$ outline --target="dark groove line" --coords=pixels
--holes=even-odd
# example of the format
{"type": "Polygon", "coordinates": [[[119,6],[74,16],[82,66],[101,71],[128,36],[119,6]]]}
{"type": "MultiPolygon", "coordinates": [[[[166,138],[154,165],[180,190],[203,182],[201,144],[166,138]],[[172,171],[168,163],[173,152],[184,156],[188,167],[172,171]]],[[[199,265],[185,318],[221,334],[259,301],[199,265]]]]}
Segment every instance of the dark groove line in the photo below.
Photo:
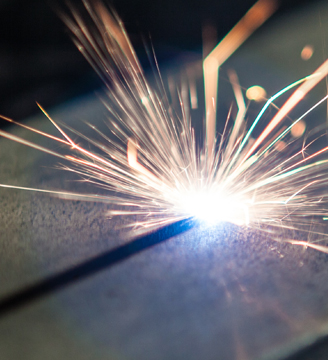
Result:
{"type": "Polygon", "coordinates": [[[191,220],[187,219],[167,226],[145,236],[136,239],[126,244],[104,253],[86,261],[74,267],[54,275],[32,285],[8,296],[0,300],[0,317],[4,316],[10,312],[24,306],[38,299],[63,288],[76,281],[81,280],[110,267],[122,261],[155,245],[165,241],[172,237],[180,234],[194,227],[195,223],[191,220]]]}

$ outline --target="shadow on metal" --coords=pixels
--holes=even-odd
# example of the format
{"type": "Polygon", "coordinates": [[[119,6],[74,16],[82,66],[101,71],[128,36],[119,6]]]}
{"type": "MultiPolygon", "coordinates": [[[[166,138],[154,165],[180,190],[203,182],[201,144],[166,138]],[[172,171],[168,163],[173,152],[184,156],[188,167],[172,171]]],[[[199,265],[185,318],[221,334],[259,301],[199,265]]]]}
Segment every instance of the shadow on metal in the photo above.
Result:
{"type": "Polygon", "coordinates": [[[0,317],[4,316],[12,311],[22,307],[29,303],[65,287],[79,280],[84,279],[101,271],[109,268],[122,261],[155,245],[165,241],[190,229],[197,224],[192,220],[186,219],[169,225],[147,235],[136,239],[126,244],[104,253],[86,261],[74,267],[47,278],[37,283],[8,296],[0,300],[0,317]]]}

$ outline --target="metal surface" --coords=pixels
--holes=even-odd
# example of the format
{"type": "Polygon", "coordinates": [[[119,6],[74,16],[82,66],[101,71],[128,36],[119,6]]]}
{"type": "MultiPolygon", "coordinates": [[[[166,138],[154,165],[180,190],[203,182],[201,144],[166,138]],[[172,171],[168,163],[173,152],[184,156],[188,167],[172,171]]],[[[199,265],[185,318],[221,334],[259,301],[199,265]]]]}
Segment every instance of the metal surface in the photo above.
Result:
{"type": "MultiPolygon", "coordinates": [[[[308,249],[277,243],[253,233],[245,234],[232,225],[223,224],[215,228],[207,229],[198,226],[165,242],[140,252],[113,266],[103,267],[102,271],[81,278],[65,287],[51,291],[18,308],[2,313],[0,321],[0,356],[6,359],[67,359],[71,358],[166,359],[218,359],[230,359],[279,358],[290,351],[307,344],[328,331],[328,284],[326,280],[328,273],[327,255],[308,249]]],[[[13,190],[1,190],[1,294],[2,298],[57,273],[73,268],[126,242],[119,235],[120,220],[116,221],[106,219],[106,205],[66,201],[43,195],[13,190]]],[[[63,181],[63,173],[51,168],[51,159],[32,149],[1,139],[2,182],[36,182],[45,188],[77,185],[63,181]]],[[[97,105],[83,100],[77,107],[79,113],[97,114],[97,105]]],[[[70,118],[70,112],[75,114],[74,108],[56,116],[70,118]]],[[[37,126],[50,127],[44,120],[37,120],[37,126]]],[[[23,134],[29,138],[36,136],[23,134]]]]}

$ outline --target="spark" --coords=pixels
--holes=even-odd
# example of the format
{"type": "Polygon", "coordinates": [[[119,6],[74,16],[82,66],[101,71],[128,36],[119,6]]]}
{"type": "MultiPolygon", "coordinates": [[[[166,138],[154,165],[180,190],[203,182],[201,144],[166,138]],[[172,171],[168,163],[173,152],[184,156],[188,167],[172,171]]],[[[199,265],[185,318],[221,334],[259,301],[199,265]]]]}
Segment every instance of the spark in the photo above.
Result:
{"type": "MultiPolygon", "coordinates": [[[[228,73],[238,111],[234,119],[229,111],[222,135],[217,135],[216,130],[218,79],[219,69],[229,56],[260,26],[269,18],[276,8],[274,0],[259,0],[203,61],[205,100],[205,136],[201,143],[197,141],[191,123],[190,110],[199,107],[195,70],[191,65],[186,68],[187,76],[179,93],[180,109],[173,109],[168,99],[163,81],[159,73],[159,86],[155,90],[150,87],[123,25],[118,16],[98,1],[91,3],[84,0],[84,5],[94,25],[73,8],[70,16],[62,15],[63,20],[71,31],[76,45],[102,79],[107,89],[107,96],[103,102],[109,113],[108,133],[102,133],[96,125],[87,123],[95,136],[91,137],[56,121],[38,104],[41,110],[59,133],[55,136],[16,122],[6,117],[1,117],[62,146],[55,151],[0,130],[1,136],[52,155],[64,162],[63,169],[73,172],[90,184],[104,189],[104,196],[93,193],[78,193],[1,184],[0,187],[44,192],[67,199],[81,199],[87,201],[99,201],[111,204],[110,216],[132,217],[130,227],[135,228],[150,229],[191,217],[207,223],[230,222],[244,228],[253,228],[268,234],[273,239],[328,252],[327,246],[303,240],[314,224],[318,224],[316,231],[311,231],[311,237],[316,234],[320,239],[328,240],[319,227],[328,217],[326,186],[328,179],[328,145],[316,150],[319,134],[302,138],[305,128],[304,118],[327,100],[328,94],[290,124],[289,112],[328,74],[328,61],[324,62],[313,74],[297,80],[279,91],[267,100],[255,120],[249,125],[246,121],[247,108],[237,75],[233,70],[228,73]],[[276,113],[258,136],[253,137],[269,108],[276,113]],[[291,95],[280,109],[274,104],[276,100],[291,91],[291,95]]],[[[174,90],[173,79],[168,79],[170,92],[174,90]]],[[[267,95],[261,87],[260,97],[262,102],[267,95]]]]}
{"type": "Polygon", "coordinates": [[[212,157],[214,148],[215,138],[216,110],[218,75],[219,68],[240,46],[247,38],[271,16],[276,9],[276,1],[268,0],[259,0],[251,7],[245,15],[212,51],[205,59],[203,64],[204,72],[204,80],[206,116],[207,146],[208,156],[212,157]]]}

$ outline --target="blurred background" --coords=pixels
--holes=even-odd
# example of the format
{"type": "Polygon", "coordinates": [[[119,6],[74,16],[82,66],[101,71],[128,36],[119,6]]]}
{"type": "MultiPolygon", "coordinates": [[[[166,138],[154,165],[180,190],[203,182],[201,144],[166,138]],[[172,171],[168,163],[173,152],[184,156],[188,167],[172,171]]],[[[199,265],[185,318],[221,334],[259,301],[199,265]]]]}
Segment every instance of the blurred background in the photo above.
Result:
{"type": "MultiPolygon", "coordinates": [[[[40,102],[47,109],[84,94],[90,93],[101,87],[101,83],[89,65],[71,42],[69,31],[65,27],[54,10],[54,6],[64,6],[64,1],[23,0],[0,0],[0,114],[19,120],[40,113],[34,101],[40,102]]],[[[191,1],[179,0],[112,0],[111,4],[122,18],[143,65],[147,69],[148,64],[144,49],[144,42],[153,44],[160,66],[165,66],[188,55],[195,59],[202,59],[202,30],[206,24],[217,30],[217,40],[221,39],[255,2],[255,0],[233,0],[229,1],[209,0],[195,0],[191,1]]],[[[276,24],[297,11],[306,11],[307,7],[321,3],[314,0],[282,0],[278,12],[268,21],[276,24]]],[[[320,39],[323,50],[326,45],[324,38],[320,39]]],[[[0,126],[4,126],[3,121],[0,126]]]]}

